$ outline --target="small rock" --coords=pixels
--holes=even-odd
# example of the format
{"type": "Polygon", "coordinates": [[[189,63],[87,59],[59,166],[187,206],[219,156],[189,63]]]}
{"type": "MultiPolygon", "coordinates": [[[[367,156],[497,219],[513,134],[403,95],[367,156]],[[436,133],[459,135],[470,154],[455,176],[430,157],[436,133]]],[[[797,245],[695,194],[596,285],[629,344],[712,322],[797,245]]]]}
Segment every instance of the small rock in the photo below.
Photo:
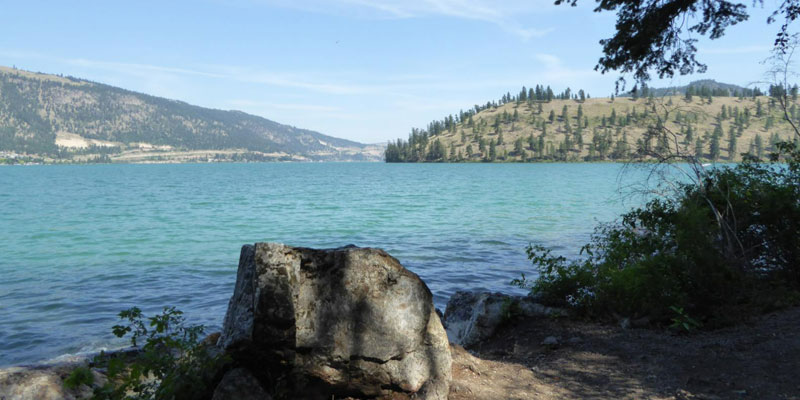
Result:
{"type": "Polygon", "coordinates": [[[583,342],[583,340],[579,337],[572,337],[567,340],[567,342],[570,344],[579,344],[583,342]]]}
{"type": "Polygon", "coordinates": [[[560,343],[559,342],[558,338],[554,336],[547,336],[541,343],[541,345],[548,346],[556,346],[560,343]]]}
{"type": "Polygon", "coordinates": [[[623,318],[620,322],[620,326],[622,329],[626,329],[626,330],[631,328],[631,322],[629,318],[623,318]]]}
{"type": "Polygon", "coordinates": [[[205,337],[202,341],[201,344],[205,346],[216,346],[217,343],[221,335],[221,332],[214,332],[205,337]]]}
{"type": "Polygon", "coordinates": [[[448,300],[443,320],[450,342],[469,348],[492,336],[497,328],[510,317],[516,316],[530,318],[539,317],[566,316],[565,310],[545,306],[536,302],[535,298],[524,296],[513,296],[499,293],[458,291],[448,300]]]}
{"type": "Polygon", "coordinates": [[[466,347],[472,346],[491,336],[503,320],[503,303],[509,301],[510,297],[499,293],[457,291],[448,301],[443,319],[449,342],[466,347]]]}
{"type": "MultiPolygon", "coordinates": [[[[69,362],[65,363],[45,364],[31,366],[0,369],[0,400],[69,400],[87,398],[91,396],[92,388],[82,385],[74,389],[68,389],[63,385],[63,381],[75,368],[87,366],[84,362],[69,362]]],[[[105,377],[92,370],[96,385],[105,381],[105,377]]]]}

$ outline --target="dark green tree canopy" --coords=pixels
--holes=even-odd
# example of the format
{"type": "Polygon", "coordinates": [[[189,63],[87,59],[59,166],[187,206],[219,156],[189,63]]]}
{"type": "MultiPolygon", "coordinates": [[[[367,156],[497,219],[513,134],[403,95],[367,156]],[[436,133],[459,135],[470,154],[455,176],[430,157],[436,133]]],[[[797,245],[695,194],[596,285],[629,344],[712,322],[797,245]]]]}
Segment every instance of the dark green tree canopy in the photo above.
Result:
{"type": "MultiPolygon", "coordinates": [[[[594,0],[598,3],[595,12],[613,11],[617,13],[616,32],[611,38],[600,40],[604,52],[595,69],[605,73],[612,70],[626,74],[631,73],[638,84],[651,79],[650,73],[655,72],[659,78],[673,77],[676,72],[682,75],[706,71],[707,66],[696,59],[696,40],[686,34],[697,34],[714,39],[721,37],[727,28],[749,18],[747,5],[736,1],[720,0],[594,0]]],[[[788,47],[791,36],[788,31],[788,25],[800,15],[800,0],[782,0],[766,22],[771,24],[781,17],[785,20],[777,35],[775,43],[776,49],[783,51],[788,47]]],[[[577,5],[578,0],[555,0],[555,4],[577,5]]],[[[752,6],[763,5],[763,0],[753,0],[752,6]]],[[[625,84],[622,77],[619,83],[625,84]]]]}

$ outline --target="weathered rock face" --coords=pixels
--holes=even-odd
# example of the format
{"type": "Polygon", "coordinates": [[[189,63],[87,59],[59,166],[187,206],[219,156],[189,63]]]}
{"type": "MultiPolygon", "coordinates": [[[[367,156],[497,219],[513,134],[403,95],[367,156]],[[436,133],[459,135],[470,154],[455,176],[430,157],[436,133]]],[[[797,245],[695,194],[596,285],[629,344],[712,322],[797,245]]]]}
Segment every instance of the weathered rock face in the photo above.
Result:
{"type": "Polygon", "coordinates": [[[215,389],[212,400],[272,400],[271,396],[266,392],[255,377],[248,370],[241,368],[236,368],[227,372],[215,389]]]}
{"type": "Polygon", "coordinates": [[[514,296],[499,293],[458,291],[449,299],[443,319],[450,342],[466,347],[471,347],[490,337],[504,320],[513,316],[533,317],[538,316],[561,315],[565,312],[560,309],[543,306],[530,297],[514,296]]]}
{"type": "MultiPolygon", "coordinates": [[[[85,366],[85,363],[63,363],[61,364],[45,364],[27,367],[13,367],[0,369],[0,399],[5,400],[68,400],[90,398],[92,393],[92,388],[84,385],[73,389],[68,389],[64,387],[63,381],[75,368],[85,366]]],[[[95,382],[99,384],[105,383],[105,378],[97,372],[93,371],[95,382]]]]}
{"type": "Polygon", "coordinates": [[[274,243],[259,243],[242,249],[235,291],[230,303],[219,344],[240,363],[261,379],[271,379],[280,368],[287,373],[297,398],[329,398],[333,396],[371,397],[376,396],[411,397],[430,399],[446,399],[449,387],[451,362],[447,337],[433,306],[431,293],[419,277],[402,267],[398,261],[381,250],[351,247],[323,250],[296,248],[274,243]]]}

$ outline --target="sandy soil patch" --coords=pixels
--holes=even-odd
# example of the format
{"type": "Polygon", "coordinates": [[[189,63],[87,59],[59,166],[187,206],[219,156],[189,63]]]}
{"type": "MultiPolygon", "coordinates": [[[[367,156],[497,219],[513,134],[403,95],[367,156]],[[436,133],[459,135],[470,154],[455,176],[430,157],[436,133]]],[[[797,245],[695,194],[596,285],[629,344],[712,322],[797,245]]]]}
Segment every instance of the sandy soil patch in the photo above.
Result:
{"type": "Polygon", "coordinates": [[[679,336],[663,330],[632,329],[625,330],[618,327],[567,320],[533,319],[518,321],[503,328],[492,338],[470,352],[458,346],[452,346],[454,378],[449,399],[454,400],[483,399],[800,399],[800,307],[762,317],[747,324],[714,331],[679,336]],[[559,337],[559,345],[549,346],[540,344],[548,336],[559,337]]]}
{"type": "Polygon", "coordinates": [[[118,142],[105,141],[85,138],[79,135],[72,133],[60,131],[56,133],[56,137],[55,141],[56,145],[69,148],[87,148],[92,145],[104,147],[108,147],[121,146],[122,144],[118,142]]]}

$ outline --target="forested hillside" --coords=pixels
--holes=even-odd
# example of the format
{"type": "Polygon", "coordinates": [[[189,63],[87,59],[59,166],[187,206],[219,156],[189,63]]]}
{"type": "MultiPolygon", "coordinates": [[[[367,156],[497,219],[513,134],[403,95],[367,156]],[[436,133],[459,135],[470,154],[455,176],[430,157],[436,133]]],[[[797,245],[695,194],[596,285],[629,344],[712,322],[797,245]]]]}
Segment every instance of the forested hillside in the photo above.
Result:
{"type": "Polygon", "coordinates": [[[258,160],[288,159],[297,160],[380,160],[380,149],[290,126],[241,112],[203,108],[178,101],[156,97],[74,78],[35,73],[0,66],[0,151],[17,157],[37,156],[50,161],[96,159],[125,161],[258,160]]]}
{"type": "MultiPolygon", "coordinates": [[[[431,123],[424,129],[413,129],[408,139],[390,143],[386,150],[386,162],[445,162],[625,161],[633,158],[648,159],[650,155],[680,152],[711,161],[739,161],[745,152],[763,158],[778,141],[792,138],[790,125],[773,93],[766,95],[758,89],[749,89],[708,81],[698,81],[716,85],[700,86],[695,83],[687,87],[677,88],[683,95],[655,96],[666,90],[642,88],[628,97],[592,98],[583,91],[555,93],[548,87],[523,88],[517,95],[505,94],[499,101],[487,103],[431,123]]],[[[800,119],[800,109],[792,105],[786,112],[795,121],[800,119]]],[[[797,97],[796,85],[790,95],[797,97]]]]}

